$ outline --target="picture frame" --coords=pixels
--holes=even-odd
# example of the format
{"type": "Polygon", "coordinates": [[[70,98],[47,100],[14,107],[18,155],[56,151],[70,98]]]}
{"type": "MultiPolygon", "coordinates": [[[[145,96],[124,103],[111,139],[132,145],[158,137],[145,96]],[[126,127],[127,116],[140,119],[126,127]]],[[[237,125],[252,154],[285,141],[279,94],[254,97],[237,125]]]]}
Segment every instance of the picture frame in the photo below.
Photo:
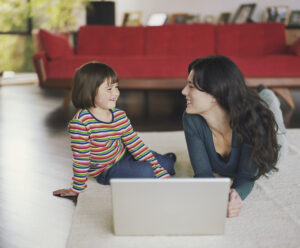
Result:
{"type": "Polygon", "coordinates": [[[206,15],[205,17],[204,15],[203,22],[203,23],[210,24],[214,24],[215,22],[215,17],[212,15],[206,15]]]}
{"type": "Polygon", "coordinates": [[[170,15],[169,24],[190,24],[199,23],[200,21],[200,15],[197,14],[193,15],[186,13],[175,13],[170,15]]]}
{"type": "Polygon", "coordinates": [[[237,11],[234,16],[232,20],[232,23],[236,23],[240,24],[241,23],[252,22],[251,19],[252,16],[256,6],[256,4],[252,3],[254,4],[242,4],[237,11]]]}
{"type": "Polygon", "coordinates": [[[174,13],[170,15],[169,24],[185,24],[186,22],[186,18],[190,15],[187,13],[174,13]]]}
{"type": "Polygon", "coordinates": [[[168,15],[165,13],[154,13],[152,14],[151,14],[147,22],[147,26],[160,26],[166,24],[168,19],[168,15]]]}
{"type": "Polygon", "coordinates": [[[185,17],[185,24],[191,24],[200,23],[200,15],[198,14],[194,14],[196,15],[189,15],[185,17]]]}
{"type": "Polygon", "coordinates": [[[232,13],[230,12],[225,12],[221,13],[217,21],[217,24],[225,24],[230,23],[230,19],[232,15],[232,13]]]}
{"type": "Polygon", "coordinates": [[[281,5],[283,6],[270,6],[265,9],[264,14],[263,21],[266,22],[281,22],[286,24],[287,25],[289,21],[289,6],[281,5]]]}
{"type": "Polygon", "coordinates": [[[295,27],[300,27],[300,10],[294,10],[296,11],[291,11],[289,18],[288,26],[295,27]]]}
{"type": "Polygon", "coordinates": [[[123,14],[123,18],[122,25],[125,26],[140,26],[141,24],[141,19],[142,13],[139,11],[135,11],[133,12],[126,12],[123,14]]]}

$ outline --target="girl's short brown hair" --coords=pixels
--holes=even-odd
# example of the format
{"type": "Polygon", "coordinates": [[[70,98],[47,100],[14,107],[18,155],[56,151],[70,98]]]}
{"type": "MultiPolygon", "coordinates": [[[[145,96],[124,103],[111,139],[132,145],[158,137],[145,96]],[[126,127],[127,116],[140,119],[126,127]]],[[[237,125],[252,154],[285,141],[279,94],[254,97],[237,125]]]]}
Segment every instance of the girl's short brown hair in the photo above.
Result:
{"type": "Polygon", "coordinates": [[[110,84],[118,83],[118,77],[115,71],[109,66],[105,64],[97,62],[90,62],[78,68],[74,77],[72,89],[72,101],[75,107],[79,109],[80,108],[84,109],[85,108],[95,107],[94,100],[98,89],[101,84],[107,79],[110,84]]]}

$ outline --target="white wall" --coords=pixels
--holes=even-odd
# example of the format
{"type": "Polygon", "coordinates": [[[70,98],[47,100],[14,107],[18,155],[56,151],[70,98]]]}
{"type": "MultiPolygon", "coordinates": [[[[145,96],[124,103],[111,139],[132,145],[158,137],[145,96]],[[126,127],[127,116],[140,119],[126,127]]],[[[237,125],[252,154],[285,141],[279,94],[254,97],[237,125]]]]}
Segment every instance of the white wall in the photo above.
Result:
{"type": "Polygon", "coordinates": [[[122,21],[123,13],[133,11],[142,11],[142,24],[145,25],[151,13],[164,12],[168,14],[179,12],[187,12],[191,14],[200,14],[200,22],[204,17],[206,15],[213,15],[217,18],[221,12],[230,12],[235,13],[241,4],[256,3],[256,8],[253,15],[253,19],[256,23],[262,21],[263,13],[266,7],[269,6],[288,5],[290,8],[290,10],[300,10],[300,0],[115,0],[116,6],[116,24],[121,25],[122,21]]]}

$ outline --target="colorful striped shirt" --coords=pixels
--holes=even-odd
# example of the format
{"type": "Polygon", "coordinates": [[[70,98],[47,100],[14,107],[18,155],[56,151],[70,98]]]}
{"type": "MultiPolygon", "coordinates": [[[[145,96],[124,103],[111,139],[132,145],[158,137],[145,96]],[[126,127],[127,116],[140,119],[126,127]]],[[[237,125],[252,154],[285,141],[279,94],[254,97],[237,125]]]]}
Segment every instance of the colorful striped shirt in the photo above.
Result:
{"type": "Polygon", "coordinates": [[[133,129],[130,121],[125,112],[119,109],[112,109],[112,122],[109,123],[103,122],[94,117],[92,113],[86,109],[80,109],[70,122],[68,127],[71,138],[71,147],[73,154],[73,178],[72,190],[78,193],[82,192],[87,187],[86,183],[88,176],[96,177],[101,173],[115,165],[119,161],[121,160],[127,149],[136,160],[151,162],[155,177],[160,178],[167,178],[169,175],[166,170],[162,167],[152,153],[139,137],[133,129]]]}

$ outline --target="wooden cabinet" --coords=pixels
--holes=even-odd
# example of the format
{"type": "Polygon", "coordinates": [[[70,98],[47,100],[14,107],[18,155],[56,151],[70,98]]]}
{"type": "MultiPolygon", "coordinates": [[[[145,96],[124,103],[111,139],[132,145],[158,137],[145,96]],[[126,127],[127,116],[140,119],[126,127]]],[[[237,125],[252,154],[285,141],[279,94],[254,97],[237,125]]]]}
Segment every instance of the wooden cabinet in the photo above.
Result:
{"type": "Polygon", "coordinates": [[[288,28],[290,29],[286,29],[286,39],[287,45],[291,45],[292,44],[299,38],[300,38],[300,28],[288,28]]]}

